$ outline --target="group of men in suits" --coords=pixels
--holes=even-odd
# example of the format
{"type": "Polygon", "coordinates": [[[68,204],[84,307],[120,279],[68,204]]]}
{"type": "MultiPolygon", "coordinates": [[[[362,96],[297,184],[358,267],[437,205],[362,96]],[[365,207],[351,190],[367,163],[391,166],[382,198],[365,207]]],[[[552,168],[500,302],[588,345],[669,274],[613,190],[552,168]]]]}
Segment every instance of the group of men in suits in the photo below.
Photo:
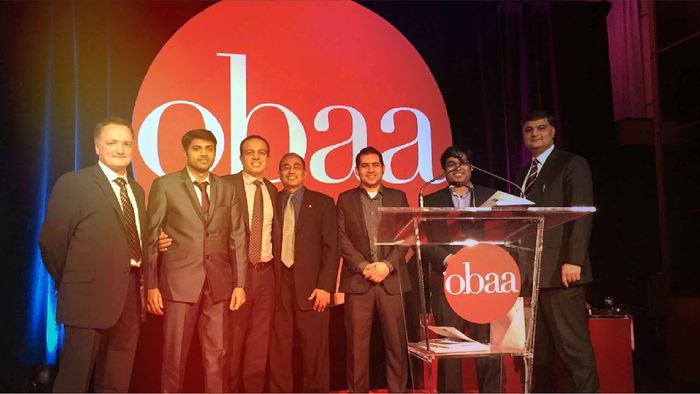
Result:
{"type": "MultiPolygon", "coordinates": [[[[205,391],[223,392],[302,391],[324,392],[329,390],[329,308],[341,256],[340,291],[345,292],[345,320],[347,347],[347,384],[351,392],[368,392],[370,335],[375,314],[379,319],[385,345],[387,385],[390,392],[405,392],[409,378],[402,294],[411,290],[405,265],[405,247],[377,245],[378,207],[408,207],[405,193],[381,184],[385,167],[381,152],[369,146],[355,156],[355,172],[361,184],[338,195],[337,207],[330,196],[305,188],[306,168],[304,158],[294,153],[285,154],[279,162],[280,192],[264,177],[271,146],[262,136],[250,135],[240,143],[241,173],[220,177],[210,172],[218,143],[212,133],[203,129],[189,130],[182,139],[186,167],[154,180],[146,209],[144,191],[126,172],[133,150],[133,130],[127,121],[112,116],[97,125],[94,135],[98,165],[61,176],[54,186],[40,240],[43,261],[58,289],[58,320],[65,325],[66,335],[53,391],[87,392],[94,375],[94,391],[128,391],[140,324],[146,312],[163,316],[162,391],[181,391],[192,338],[196,329],[202,348],[205,391]],[[294,382],[294,368],[300,368],[301,381],[294,382]],[[295,363],[294,349],[299,349],[301,362],[295,363]]],[[[591,222],[581,221],[547,232],[542,263],[543,280],[538,317],[535,360],[537,389],[553,390],[547,373],[557,352],[562,357],[578,390],[597,391],[597,377],[585,319],[584,284],[591,280],[587,251],[591,222]]],[[[536,161],[518,175],[526,196],[541,206],[592,205],[592,181],[584,158],[553,148],[554,123],[547,113],[535,112],[524,119],[522,139],[536,161]]],[[[468,150],[450,146],[440,159],[449,186],[425,198],[427,206],[464,208],[481,204],[494,190],[472,184],[468,150]]],[[[431,247],[424,250],[426,262],[434,273],[430,286],[437,323],[469,330],[477,340],[488,341],[488,327],[466,322],[457,317],[446,302],[441,277],[453,248],[431,247]]],[[[500,391],[500,364],[486,358],[477,364],[480,391],[500,391]]],[[[440,391],[461,391],[460,365],[445,364],[440,391]]]]}

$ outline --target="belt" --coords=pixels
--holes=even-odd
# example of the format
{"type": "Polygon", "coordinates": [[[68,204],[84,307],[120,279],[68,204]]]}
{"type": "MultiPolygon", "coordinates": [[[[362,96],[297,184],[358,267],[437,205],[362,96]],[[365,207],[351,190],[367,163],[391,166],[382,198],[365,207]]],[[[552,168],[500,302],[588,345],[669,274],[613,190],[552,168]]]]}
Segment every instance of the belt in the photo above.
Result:
{"type": "Polygon", "coordinates": [[[265,262],[253,263],[249,261],[248,264],[248,268],[253,270],[260,271],[268,268],[272,266],[272,264],[273,260],[269,260],[271,261],[265,262]]]}

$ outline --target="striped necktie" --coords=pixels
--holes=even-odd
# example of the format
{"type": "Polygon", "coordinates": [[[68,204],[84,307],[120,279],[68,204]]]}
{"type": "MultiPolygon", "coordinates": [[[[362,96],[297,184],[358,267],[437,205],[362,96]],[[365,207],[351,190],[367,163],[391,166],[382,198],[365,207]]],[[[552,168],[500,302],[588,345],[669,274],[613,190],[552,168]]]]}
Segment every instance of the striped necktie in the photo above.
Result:
{"type": "Polygon", "coordinates": [[[535,181],[538,175],[538,160],[535,158],[533,158],[531,164],[528,175],[523,192],[523,197],[527,197],[529,193],[531,188],[535,181]]]}
{"type": "Polygon", "coordinates": [[[128,233],[128,242],[130,247],[132,260],[141,261],[141,249],[139,237],[136,225],[134,209],[128,196],[125,179],[119,178],[114,180],[120,188],[120,198],[123,214],[123,223],[128,233]]]}

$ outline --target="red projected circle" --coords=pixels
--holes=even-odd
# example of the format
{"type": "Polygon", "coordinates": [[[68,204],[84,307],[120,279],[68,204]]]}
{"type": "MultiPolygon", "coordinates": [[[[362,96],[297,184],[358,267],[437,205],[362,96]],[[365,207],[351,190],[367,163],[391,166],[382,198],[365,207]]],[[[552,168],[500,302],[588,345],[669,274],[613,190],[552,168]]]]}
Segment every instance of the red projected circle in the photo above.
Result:
{"type": "Polygon", "coordinates": [[[485,323],[495,321],[505,316],[515,303],[520,292],[521,279],[519,270],[515,261],[504,249],[493,245],[485,244],[479,244],[473,247],[465,247],[448,259],[444,280],[445,295],[449,304],[456,313],[465,320],[478,323],[485,323]]]}
{"type": "Polygon", "coordinates": [[[369,144],[383,152],[386,166],[385,180],[414,196],[422,183],[439,173],[439,154],[451,141],[449,121],[440,91],[428,67],[410,43],[392,26],[374,13],[351,1],[257,1],[226,1],[215,4],[194,17],[179,29],[161,49],[144,78],[135,105],[133,120],[137,134],[138,152],[134,159],[134,168],[139,181],[147,187],[155,177],[181,169],[185,165],[179,140],[188,129],[205,127],[215,132],[218,142],[214,173],[225,174],[241,171],[238,144],[248,134],[260,134],[270,141],[271,155],[265,176],[273,180],[278,179],[277,164],[284,153],[293,151],[303,156],[307,164],[307,186],[336,196],[340,191],[357,186],[358,181],[353,172],[354,154],[369,144]]]}

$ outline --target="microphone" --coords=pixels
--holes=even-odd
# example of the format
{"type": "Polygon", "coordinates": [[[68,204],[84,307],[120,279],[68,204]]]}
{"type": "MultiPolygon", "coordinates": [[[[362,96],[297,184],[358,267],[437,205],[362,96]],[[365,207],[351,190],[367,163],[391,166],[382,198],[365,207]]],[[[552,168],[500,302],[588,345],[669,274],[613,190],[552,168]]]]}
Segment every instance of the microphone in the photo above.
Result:
{"type": "Polygon", "coordinates": [[[441,174],[426,182],[422,185],[419,191],[418,197],[419,207],[422,208],[424,207],[424,197],[423,192],[425,188],[426,187],[436,181],[445,177],[447,173],[446,172],[442,172],[441,174]]]}
{"type": "Polygon", "coordinates": [[[523,191],[521,187],[515,183],[505,178],[488,171],[478,167],[470,163],[464,163],[468,165],[473,169],[471,170],[476,170],[492,177],[500,180],[514,187],[519,191],[521,196],[523,195],[523,191]]]}

